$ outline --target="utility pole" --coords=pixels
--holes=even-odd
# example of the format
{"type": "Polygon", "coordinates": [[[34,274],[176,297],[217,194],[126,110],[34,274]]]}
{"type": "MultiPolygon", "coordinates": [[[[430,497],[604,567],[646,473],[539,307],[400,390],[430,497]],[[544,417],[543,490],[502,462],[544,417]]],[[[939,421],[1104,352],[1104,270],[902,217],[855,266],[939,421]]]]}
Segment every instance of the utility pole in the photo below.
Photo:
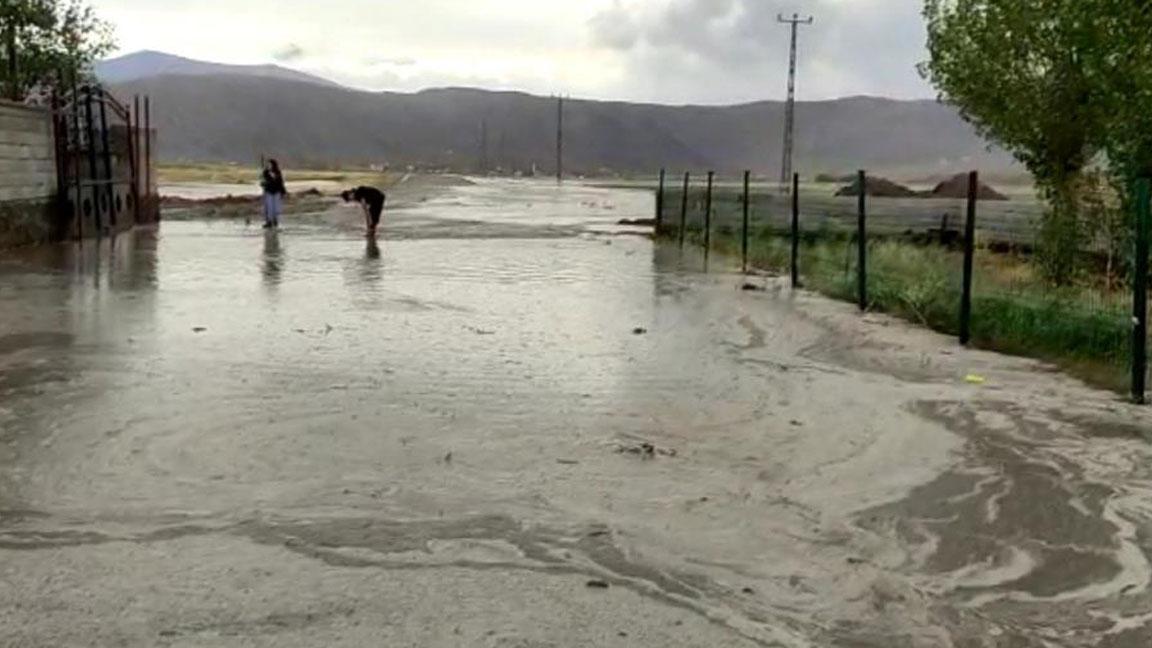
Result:
{"type": "Polygon", "coordinates": [[[791,34],[790,56],[785,126],[783,159],[780,184],[782,194],[788,192],[792,175],[794,138],[795,112],[795,79],[797,63],[797,41],[799,25],[811,25],[815,21],[812,16],[802,19],[795,12],[791,18],[786,18],[782,15],[778,15],[778,22],[790,26],[791,34]]]}
{"type": "Polygon", "coordinates": [[[488,128],[487,121],[485,118],[481,123],[479,162],[479,169],[482,174],[486,174],[489,169],[488,136],[488,128]]]}
{"type": "Polygon", "coordinates": [[[562,95],[558,96],[557,111],[557,138],[556,151],[557,159],[556,163],[557,173],[557,182],[562,184],[563,178],[563,132],[564,110],[564,99],[562,95]]]}

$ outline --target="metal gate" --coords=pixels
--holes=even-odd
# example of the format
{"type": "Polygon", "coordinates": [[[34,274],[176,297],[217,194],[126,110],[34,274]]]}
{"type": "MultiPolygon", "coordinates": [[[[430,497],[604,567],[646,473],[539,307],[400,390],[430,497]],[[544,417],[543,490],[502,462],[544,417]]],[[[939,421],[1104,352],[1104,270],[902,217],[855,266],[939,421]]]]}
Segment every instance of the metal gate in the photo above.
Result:
{"type": "Polygon", "coordinates": [[[57,178],[61,201],[60,234],[65,238],[99,237],[129,228],[138,223],[154,222],[158,216],[158,203],[155,198],[151,168],[154,135],[150,123],[150,101],[145,97],[142,121],[139,96],[135,101],[135,110],[130,110],[97,84],[71,88],[66,96],[54,98],[54,108],[57,150],[57,178]]]}

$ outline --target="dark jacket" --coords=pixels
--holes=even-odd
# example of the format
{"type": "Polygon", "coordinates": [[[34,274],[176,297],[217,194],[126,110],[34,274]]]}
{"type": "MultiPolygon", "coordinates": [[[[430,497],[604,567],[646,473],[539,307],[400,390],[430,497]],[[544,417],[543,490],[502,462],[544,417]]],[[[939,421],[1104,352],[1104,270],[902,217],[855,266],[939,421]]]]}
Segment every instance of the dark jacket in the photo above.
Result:
{"type": "Polygon", "coordinates": [[[264,192],[274,194],[287,195],[285,183],[282,174],[274,172],[266,168],[262,173],[261,186],[264,192]]]}

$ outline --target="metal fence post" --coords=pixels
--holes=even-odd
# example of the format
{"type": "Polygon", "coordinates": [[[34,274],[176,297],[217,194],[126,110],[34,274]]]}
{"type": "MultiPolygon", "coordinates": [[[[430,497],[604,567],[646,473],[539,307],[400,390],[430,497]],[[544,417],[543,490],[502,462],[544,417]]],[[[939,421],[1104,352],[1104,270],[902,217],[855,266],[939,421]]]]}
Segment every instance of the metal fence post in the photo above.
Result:
{"type": "Polygon", "coordinates": [[[968,345],[971,340],[972,296],[974,266],[975,236],[975,225],[979,185],[978,172],[972,171],[969,176],[967,206],[967,218],[965,226],[963,270],[963,281],[960,312],[960,345],[968,345]]]}
{"type": "Polygon", "coordinates": [[[664,195],[666,171],[664,168],[661,168],[659,176],[659,182],[656,200],[655,231],[658,236],[662,229],[664,206],[664,195]]]}
{"type": "Polygon", "coordinates": [[[744,174],[743,195],[743,211],[742,234],[742,270],[745,275],[748,271],[749,237],[750,197],[750,171],[746,170],[744,174]]]}
{"type": "Polygon", "coordinates": [[[1148,299],[1149,242],[1150,214],[1150,179],[1144,178],[1137,182],[1137,222],[1135,260],[1133,288],[1134,292],[1132,368],[1132,396],[1134,403],[1145,404],[1147,371],[1148,299]]]}
{"type": "Polygon", "coordinates": [[[707,258],[710,251],[711,237],[711,227],[712,207],[714,172],[709,170],[707,178],[707,184],[706,199],[704,219],[704,242],[705,258],[707,258]]]}
{"type": "Polygon", "coordinates": [[[152,140],[151,117],[151,107],[150,96],[146,95],[144,99],[144,164],[145,190],[147,214],[150,220],[159,221],[159,208],[153,206],[152,181],[152,140]]]}
{"type": "Polygon", "coordinates": [[[866,172],[862,170],[858,172],[858,265],[857,269],[859,309],[866,312],[868,306],[867,287],[867,248],[866,227],[867,181],[866,172]]]}
{"type": "Polygon", "coordinates": [[[112,166],[112,156],[110,148],[110,139],[107,115],[107,96],[104,90],[99,88],[99,114],[101,134],[102,157],[104,168],[105,195],[108,201],[106,209],[109,224],[114,231],[117,227],[119,219],[116,207],[116,191],[114,181],[114,174],[112,166]]]}
{"type": "Polygon", "coordinates": [[[91,209],[94,220],[94,229],[98,236],[102,235],[104,225],[100,210],[99,195],[96,182],[98,177],[95,141],[95,133],[93,111],[92,107],[93,97],[92,87],[89,85],[85,87],[85,140],[89,165],[89,192],[91,209]]]}
{"type": "Polygon", "coordinates": [[[685,243],[686,227],[686,221],[688,206],[688,195],[690,184],[690,172],[685,172],[684,177],[679,227],[679,244],[682,249],[685,243]]]}
{"type": "Polygon", "coordinates": [[[791,284],[793,289],[800,288],[799,274],[799,174],[794,172],[792,180],[791,247],[791,258],[790,262],[791,278],[791,284]]]}

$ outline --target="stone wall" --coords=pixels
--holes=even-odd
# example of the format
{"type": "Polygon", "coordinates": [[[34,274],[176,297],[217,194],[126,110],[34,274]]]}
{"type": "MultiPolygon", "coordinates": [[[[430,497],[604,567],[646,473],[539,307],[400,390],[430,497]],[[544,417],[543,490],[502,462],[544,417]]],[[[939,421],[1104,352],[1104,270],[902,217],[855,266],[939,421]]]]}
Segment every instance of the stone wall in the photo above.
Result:
{"type": "Polygon", "coordinates": [[[0,247],[47,241],[57,234],[53,231],[57,183],[55,156],[55,142],[50,111],[0,101],[0,247]]]}

